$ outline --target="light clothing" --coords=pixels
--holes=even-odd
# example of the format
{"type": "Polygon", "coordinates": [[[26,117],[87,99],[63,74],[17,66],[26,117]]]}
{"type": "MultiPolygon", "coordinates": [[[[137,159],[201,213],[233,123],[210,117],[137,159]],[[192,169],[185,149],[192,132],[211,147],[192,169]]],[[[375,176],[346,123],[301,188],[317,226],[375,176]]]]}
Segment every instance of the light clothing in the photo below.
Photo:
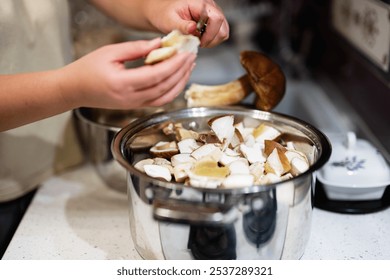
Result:
{"type": "MultiPolygon", "coordinates": [[[[68,4],[66,0],[0,0],[0,74],[12,74],[26,72],[42,71],[59,68],[72,61],[72,49],[70,37],[70,17],[68,4]]],[[[56,172],[81,162],[82,158],[74,130],[71,111],[50,118],[0,133],[0,202],[14,199],[34,189],[44,180],[56,172]]],[[[0,122],[7,122],[3,118],[0,122]]]]}

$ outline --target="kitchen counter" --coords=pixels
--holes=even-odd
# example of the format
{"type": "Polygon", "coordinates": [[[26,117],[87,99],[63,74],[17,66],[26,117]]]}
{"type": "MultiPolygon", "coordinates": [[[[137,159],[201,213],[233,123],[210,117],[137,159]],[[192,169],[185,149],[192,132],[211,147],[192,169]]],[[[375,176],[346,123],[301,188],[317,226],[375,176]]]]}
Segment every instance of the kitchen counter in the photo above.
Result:
{"type": "MultiPolygon", "coordinates": [[[[140,259],[131,239],[128,215],[127,195],[108,188],[89,164],[55,177],[51,178],[45,182],[36,194],[2,259],[15,260],[27,259],[32,260],[52,259],[69,260],[100,260],[113,259],[117,260],[140,259]]],[[[323,259],[332,260],[359,259],[366,260],[390,260],[390,208],[373,214],[346,215],[333,213],[315,208],[313,212],[312,228],[310,238],[302,260],[319,260],[323,259]]]]}

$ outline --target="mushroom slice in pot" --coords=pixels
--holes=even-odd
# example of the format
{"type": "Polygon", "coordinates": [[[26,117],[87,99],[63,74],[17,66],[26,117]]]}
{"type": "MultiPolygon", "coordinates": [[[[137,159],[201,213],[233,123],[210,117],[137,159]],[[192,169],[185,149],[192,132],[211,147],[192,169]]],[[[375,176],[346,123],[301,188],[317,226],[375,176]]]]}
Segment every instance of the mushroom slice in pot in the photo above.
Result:
{"type": "Polygon", "coordinates": [[[172,156],[171,161],[172,166],[174,167],[181,164],[191,163],[195,163],[195,159],[190,155],[192,154],[181,153],[179,154],[175,154],[177,155],[172,156]]]}
{"type": "Polygon", "coordinates": [[[279,143],[275,141],[271,140],[265,140],[264,143],[264,154],[268,157],[272,152],[275,148],[284,153],[287,151],[287,148],[282,145],[279,143]]]}
{"type": "Polygon", "coordinates": [[[181,154],[189,154],[200,147],[202,146],[196,141],[197,140],[190,138],[186,138],[188,139],[184,139],[178,142],[177,145],[181,154]]]}
{"type": "Polygon", "coordinates": [[[174,155],[178,153],[179,153],[179,151],[177,145],[175,141],[169,142],[163,141],[161,141],[156,144],[150,149],[150,153],[155,157],[159,157],[169,159],[174,155]]]}
{"type": "Polygon", "coordinates": [[[243,158],[241,158],[237,160],[230,163],[228,166],[231,175],[234,174],[250,174],[249,164],[247,160],[243,158]]]}
{"type": "Polygon", "coordinates": [[[220,148],[220,145],[214,144],[206,144],[202,146],[201,146],[193,151],[191,154],[191,156],[195,158],[197,161],[205,157],[210,157],[214,159],[214,161],[218,162],[219,161],[221,157],[223,152],[222,151],[220,148]]]}
{"type": "Polygon", "coordinates": [[[227,148],[222,154],[222,155],[219,161],[222,165],[226,166],[233,162],[237,160],[242,159],[241,154],[231,149],[227,148]]]}
{"type": "Polygon", "coordinates": [[[254,129],[253,134],[254,137],[256,142],[263,142],[266,140],[273,140],[277,138],[277,137],[281,135],[281,132],[277,129],[272,126],[263,123],[254,129]]]}
{"type": "Polygon", "coordinates": [[[169,182],[172,178],[171,172],[167,167],[160,165],[151,164],[151,165],[146,164],[144,167],[145,173],[149,176],[155,178],[162,179],[169,182]]]}
{"type": "Polygon", "coordinates": [[[286,150],[285,154],[290,163],[291,167],[290,173],[294,176],[296,176],[308,170],[310,166],[309,162],[305,154],[295,150],[286,150]]]}
{"type": "Polygon", "coordinates": [[[253,186],[254,182],[254,178],[253,175],[249,174],[234,174],[230,175],[224,179],[221,185],[222,188],[234,188],[249,187],[253,186]]]}
{"type": "Polygon", "coordinates": [[[180,127],[176,129],[176,137],[177,141],[180,141],[186,139],[195,139],[195,140],[199,139],[199,134],[197,132],[180,127]]]}
{"type": "Polygon", "coordinates": [[[148,159],[144,159],[137,162],[134,166],[136,169],[142,172],[145,172],[144,167],[144,165],[150,165],[154,164],[154,160],[150,158],[146,158],[148,159]]]}
{"type": "Polygon", "coordinates": [[[187,179],[189,175],[188,175],[194,164],[195,163],[189,162],[185,163],[181,163],[173,167],[173,174],[176,182],[182,183],[183,182],[187,179]]]}
{"type": "Polygon", "coordinates": [[[241,133],[239,129],[237,128],[235,128],[234,131],[233,137],[232,137],[230,145],[233,148],[237,147],[241,144],[244,143],[244,138],[241,133]]]}
{"type": "Polygon", "coordinates": [[[266,158],[264,157],[262,149],[262,145],[260,143],[256,143],[251,147],[250,147],[244,144],[242,144],[239,146],[241,152],[248,161],[250,163],[261,162],[265,162],[266,158]]]}
{"type": "Polygon", "coordinates": [[[280,177],[281,176],[291,170],[291,166],[289,162],[289,161],[283,152],[279,151],[276,147],[272,152],[267,158],[267,160],[265,163],[265,171],[268,173],[272,173],[280,177]]]}
{"type": "Polygon", "coordinates": [[[231,142],[235,132],[234,121],[234,116],[232,115],[223,115],[225,116],[220,116],[213,118],[208,121],[208,123],[210,127],[217,137],[222,144],[222,150],[226,149],[231,142]]]}
{"type": "Polygon", "coordinates": [[[189,171],[188,175],[190,179],[190,184],[194,186],[200,187],[211,188],[217,188],[222,182],[229,174],[229,167],[222,167],[218,166],[218,162],[211,157],[206,157],[199,161],[194,164],[193,168],[189,171]]]}

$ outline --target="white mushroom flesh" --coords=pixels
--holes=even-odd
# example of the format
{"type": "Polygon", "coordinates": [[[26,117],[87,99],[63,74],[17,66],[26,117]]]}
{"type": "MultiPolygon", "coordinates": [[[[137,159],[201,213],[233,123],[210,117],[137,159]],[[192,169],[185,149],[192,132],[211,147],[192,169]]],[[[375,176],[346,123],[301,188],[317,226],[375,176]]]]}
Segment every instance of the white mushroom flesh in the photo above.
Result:
{"type": "Polygon", "coordinates": [[[211,130],[207,132],[197,132],[183,128],[181,123],[170,123],[164,129],[166,135],[176,134],[176,142],[158,142],[151,150],[152,156],[158,151],[176,148],[179,153],[173,155],[169,158],[156,156],[137,162],[134,167],[152,177],[169,181],[173,181],[188,184],[194,187],[211,188],[237,188],[271,184],[292,178],[310,169],[310,162],[308,157],[314,154],[315,148],[306,143],[287,142],[283,145],[276,140],[281,135],[280,131],[267,123],[251,122],[247,120],[234,124],[234,115],[224,115],[209,120],[209,125],[211,130]],[[296,149],[296,147],[305,147],[305,152],[296,149]],[[271,140],[276,142],[269,143],[265,140],[271,140]],[[248,123],[252,123],[253,127],[248,127],[248,123]]]}

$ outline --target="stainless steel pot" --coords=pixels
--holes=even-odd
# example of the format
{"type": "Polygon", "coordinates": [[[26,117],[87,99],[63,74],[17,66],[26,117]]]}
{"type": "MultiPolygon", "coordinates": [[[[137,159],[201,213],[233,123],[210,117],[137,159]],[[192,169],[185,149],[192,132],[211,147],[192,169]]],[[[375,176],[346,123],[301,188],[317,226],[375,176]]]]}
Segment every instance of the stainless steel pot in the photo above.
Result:
{"type": "Polygon", "coordinates": [[[279,114],[248,109],[227,107],[229,108],[190,108],[156,114],[137,120],[119,131],[115,136],[112,143],[112,151],[115,159],[128,170],[128,185],[130,224],[132,237],[137,250],[146,259],[299,259],[303,254],[310,232],[315,175],[315,171],[324,165],[331,155],[331,145],[324,135],[311,125],[297,119],[279,114]],[[181,122],[184,127],[199,130],[207,130],[207,122],[210,118],[225,114],[234,114],[237,121],[244,120],[257,123],[267,122],[283,132],[283,137],[300,143],[301,149],[311,160],[310,170],[294,178],[274,184],[252,186],[248,188],[224,189],[209,189],[197,188],[173,182],[168,182],[152,178],[134,168],[134,163],[150,156],[148,152],[151,145],[166,137],[161,131],[161,127],[168,122],[181,122]]]}

